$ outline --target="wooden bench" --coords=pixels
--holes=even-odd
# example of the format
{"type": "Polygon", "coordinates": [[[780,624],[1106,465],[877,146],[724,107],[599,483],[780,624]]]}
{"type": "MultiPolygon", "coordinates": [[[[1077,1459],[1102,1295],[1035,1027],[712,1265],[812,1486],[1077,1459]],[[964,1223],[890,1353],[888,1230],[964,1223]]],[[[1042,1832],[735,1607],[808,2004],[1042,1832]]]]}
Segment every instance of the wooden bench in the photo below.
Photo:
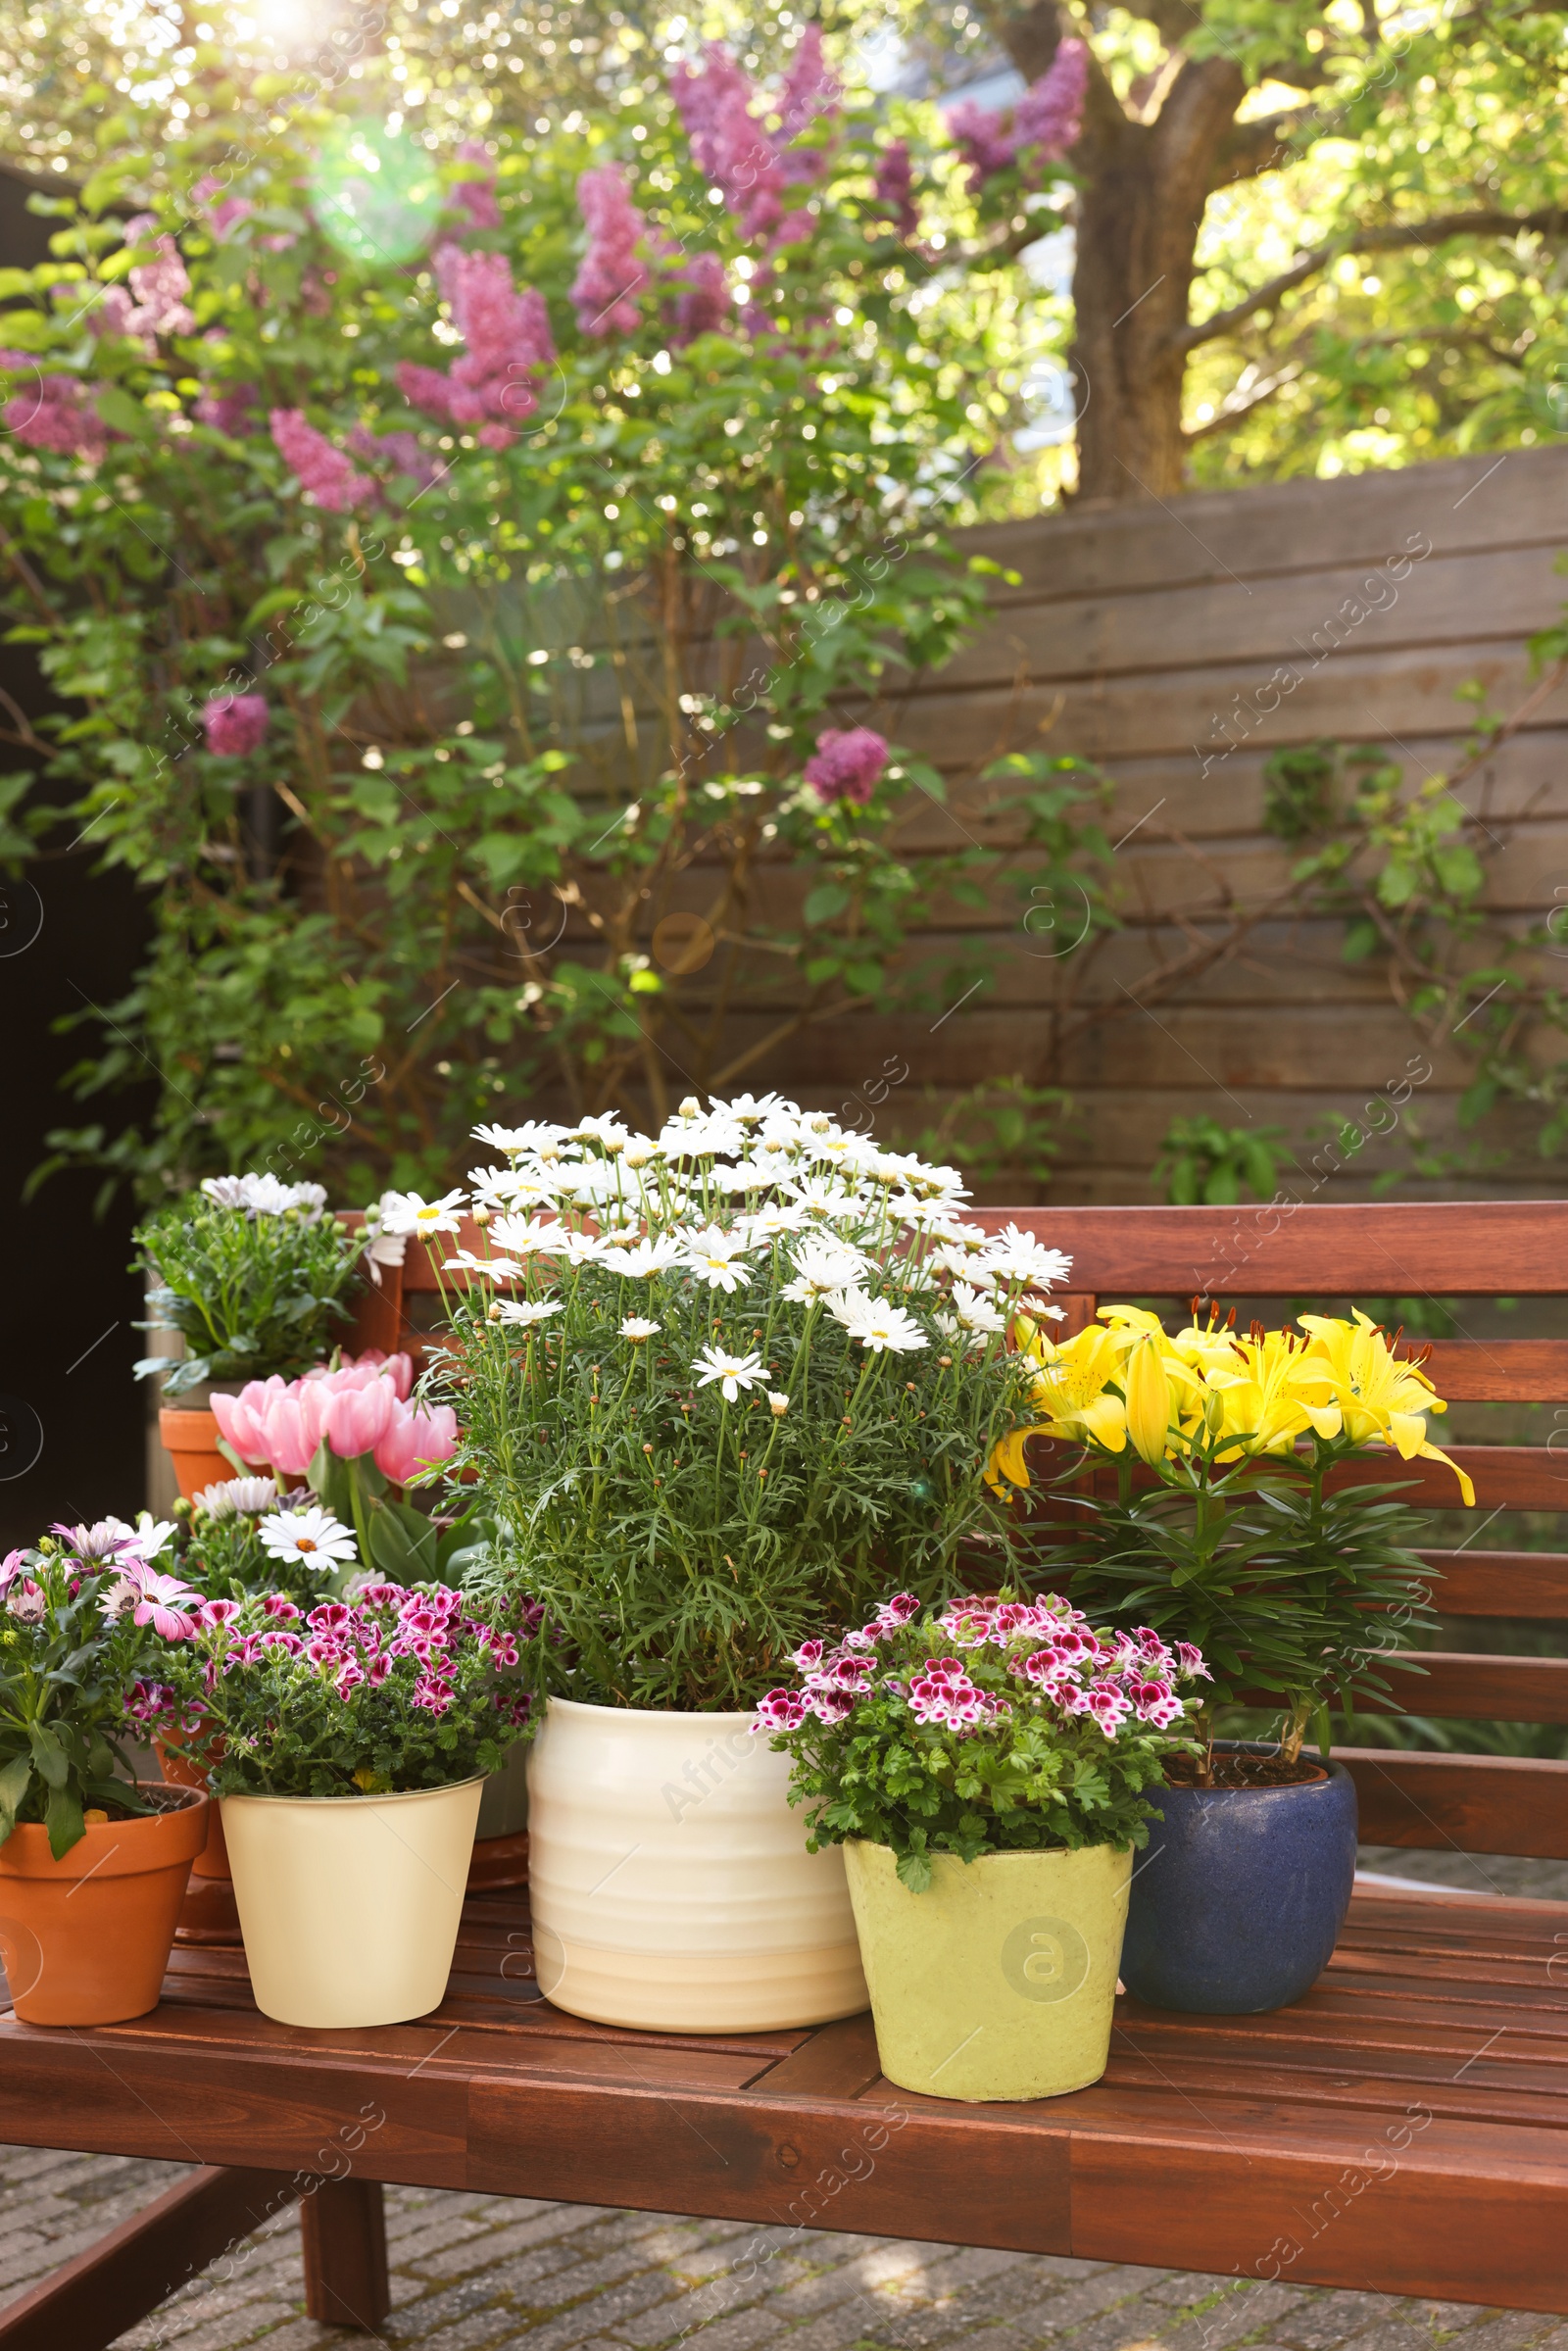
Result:
{"type": "MultiPolygon", "coordinates": [[[[974,2108],[912,2097],[880,2080],[868,2017],[808,2031],[685,2037],[587,2026],[550,2008],[534,1984],[525,1894],[471,1898],[446,2000],[432,2017],[399,2028],[308,2034],[258,2016],[238,1950],[179,1946],[155,2013],[118,2028],[57,2033],[0,2020],[0,2140],[176,2160],[204,2167],[112,2238],[0,2314],[0,2351],[94,2351],[245,2234],[264,2211],[301,2198],[312,2315],[372,2328],[387,2312],[379,2181],[734,2218],[773,2229],[834,2229],[1554,2311],[1568,2310],[1568,1906],[1383,1886],[1358,1889],[1338,1952],[1309,1997],[1259,2018],[1178,2017],[1121,2002],[1108,2072],[1093,2089],[1032,2106],[974,2108]]],[[[1070,1314],[1081,1323],[1102,1297],[1568,1296],[1568,1202],[1017,1212],[1017,1220],[1074,1254],[1070,1314]]],[[[1568,1763],[1351,1749],[1367,1839],[1390,1844],[1568,1858],[1568,1763]]],[[[1568,1662],[1430,1656],[1419,1710],[1472,1719],[1568,1721],[1568,1662]]],[[[1568,1557],[1478,1548],[1432,1556],[1448,1616],[1568,1618],[1568,1557]]],[[[1460,1336],[1436,1350],[1438,1389],[1453,1400],[1568,1400],[1568,1340],[1479,1341],[1460,1336]]],[[[1455,1447],[1477,1484],[1477,1534],[1494,1510],[1558,1508],[1568,1496],[1568,1468],[1549,1447],[1455,1447]]],[[[384,1294],[382,1346],[423,1324],[433,1275],[413,1247],[403,1279],[384,1294]]],[[[1448,1507],[1452,1481],[1422,1469],[1412,1481],[1421,1499],[1448,1507]]]]}

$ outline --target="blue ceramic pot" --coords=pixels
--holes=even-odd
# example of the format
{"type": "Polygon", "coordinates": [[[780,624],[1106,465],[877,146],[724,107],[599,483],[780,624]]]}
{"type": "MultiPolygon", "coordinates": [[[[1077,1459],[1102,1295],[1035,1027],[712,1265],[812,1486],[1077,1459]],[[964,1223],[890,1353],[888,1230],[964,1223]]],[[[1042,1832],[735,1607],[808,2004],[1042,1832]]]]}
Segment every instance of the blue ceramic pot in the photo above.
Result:
{"type": "MultiPolygon", "coordinates": [[[[1165,1817],[1151,1823],[1151,1841],[1136,1861],[1120,1973],[1129,1993],[1153,2007],[1211,2014],[1252,2014],[1274,2010],[1304,1996],[1327,1963],[1348,1908],[1355,1864],[1358,1819],[1354,1785],[1344,1765],[1332,1764],[1327,1777],[1298,1785],[1252,1788],[1169,1788],[1152,1792],[1165,1817]]],[[[1273,1752],[1248,1743],[1242,1751],[1273,1752]]]]}

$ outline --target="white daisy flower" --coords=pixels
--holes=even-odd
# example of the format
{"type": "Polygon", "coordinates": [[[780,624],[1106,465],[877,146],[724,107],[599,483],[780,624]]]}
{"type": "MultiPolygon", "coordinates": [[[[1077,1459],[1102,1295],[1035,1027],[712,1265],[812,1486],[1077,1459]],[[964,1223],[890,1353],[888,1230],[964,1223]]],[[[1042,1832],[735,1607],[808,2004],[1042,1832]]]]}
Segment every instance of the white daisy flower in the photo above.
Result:
{"type": "Polygon", "coordinates": [[[628,1316],[622,1320],[619,1326],[620,1335],[635,1345],[643,1343],[661,1330],[662,1326],[657,1320],[634,1316],[628,1316]]]}
{"type": "Polygon", "coordinates": [[[995,1276],[991,1260],[978,1252],[972,1254],[962,1247],[942,1246],[932,1252],[929,1261],[933,1267],[975,1288],[991,1288],[995,1276]]]}
{"type": "Polygon", "coordinates": [[[269,1555],[285,1563],[304,1565],[323,1573],[357,1559],[356,1539],[330,1512],[317,1505],[307,1508],[276,1511],[262,1519],[258,1530],[263,1547],[269,1555]]]}
{"type": "Polygon", "coordinates": [[[562,1303],[552,1300],[526,1301],[500,1301],[491,1311],[494,1318],[505,1323],[521,1327],[530,1327],[540,1324],[563,1311],[562,1303]]]}
{"type": "Polygon", "coordinates": [[[791,1254],[796,1277],[781,1293],[788,1301],[807,1303],[856,1287],[866,1268],[866,1260],[859,1251],[835,1241],[808,1240],[800,1244],[791,1254]]]}
{"type": "Polygon", "coordinates": [[[416,1193],[384,1195],[381,1203],[381,1224],[384,1232],[424,1238],[439,1234],[451,1234],[461,1231],[465,1196],[460,1190],[454,1190],[429,1202],[416,1193]]]}
{"type": "Polygon", "coordinates": [[[612,1113],[585,1116],[576,1125],[565,1131],[569,1139],[577,1141],[596,1141],[607,1148],[612,1143],[618,1148],[623,1148],[631,1139],[630,1132],[621,1120],[612,1113]]]}
{"type": "Polygon", "coordinates": [[[753,1244],[775,1240],[801,1232],[808,1222],[807,1211],[797,1202],[773,1201],[746,1215],[742,1221],[749,1240],[753,1244]]]}
{"type": "Polygon", "coordinates": [[[578,1269],[603,1262],[613,1246],[602,1242],[598,1236],[573,1229],[563,1231],[557,1244],[555,1253],[563,1259],[569,1268],[578,1269]]]}
{"type": "Polygon", "coordinates": [[[675,1235],[663,1235],[659,1237],[639,1239],[628,1246],[615,1246],[606,1249],[603,1261],[608,1269],[626,1278],[647,1279],[668,1270],[682,1261],[685,1251],[683,1243],[675,1235]]]}
{"type": "Polygon", "coordinates": [[[747,1261],[745,1237],[737,1233],[728,1233],[710,1224],[704,1232],[693,1238],[684,1260],[696,1277],[711,1288],[730,1294],[747,1285],[753,1270],[747,1261]]]}
{"type": "Polygon", "coordinates": [[[777,1095],[770,1093],[759,1099],[746,1092],[725,1102],[712,1098],[711,1108],[715,1112],[749,1124],[760,1121],[789,1108],[777,1095]]]}
{"type": "Polygon", "coordinates": [[[995,1335],[1004,1333],[1006,1326],[1005,1317],[995,1308],[981,1292],[963,1283],[955,1283],[951,1295],[952,1307],[958,1323],[967,1331],[995,1335]]]}
{"type": "Polygon", "coordinates": [[[767,1400],[772,1414],[775,1418],[784,1418],[790,1407],[791,1399],[786,1393],[766,1390],[767,1400]]]}
{"type": "Polygon", "coordinates": [[[764,1376],[761,1358],[756,1351],[739,1357],[710,1346],[698,1359],[699,1372],[698,1385],[703,1387],[719,1381],[725,1400],[736,1400],[739,1390],[749,1389],[764,1376]]]}
{"type": "Polygon", "coordinates": [[[541,1252],[554,1253],[561,1246],[564,1229],[558,1220],[512,1214],[495,1218],[490,1229],[492,1242],[510,1256],[523,1257],[541,1252]]]}
{"type": "Polygon", "coordinates": [[[723,1117],[682,1117],[667,1122],[658,1139],[662,1150],[671,1158],[710,1157],[730,1160],[738,1158],[746,1148],[745,1130],[737,1121],[723,1117]]]}
{"type": "Polygon", "coordinates": [[[986,1261],[991,1270],[1010,1283],[1036,1283],[1048,1289],[1066,1280],[1070,1272],[1072,1258],[1059,1250],[1046,1248],[1012,1222],[993,1239],[986,1252],[986,1261]]]}
{"type": "Polygon", "coordinates": [[[652,1139],[634,1135],[628,1142],[623,1154],[624,1163],[629,1170],[638,1171],[654,1163],[661,1155],[660,1148],[652,1139]]]}
{"type": "Polygon", "coordinates": [[[472,1130],[473,1138],[511,1157],[538,1151],[544,1146],[558,1146],[566,1139],[566,1129],[542,1122],[526,1122],[519,1127],[510,1128],[497,1125],[481,1125],[472,1130]]]}
{"type": "Polygon", "coordinates": [[[925,1348],[929,1343],[925,1334],[906,1309],[853,1291],[828,1301],[830,1310],[854,1340],[871,1351],[910,1352],[925,1348]]]}
{"type": "Polygon", "coordinates": [[[465,1271],[485,1279],[500,1281],[521,1278],[523,1268],[506,1257],[480,1257],[463,1249],[443,1262],[443,1272],[465,1271]]]}

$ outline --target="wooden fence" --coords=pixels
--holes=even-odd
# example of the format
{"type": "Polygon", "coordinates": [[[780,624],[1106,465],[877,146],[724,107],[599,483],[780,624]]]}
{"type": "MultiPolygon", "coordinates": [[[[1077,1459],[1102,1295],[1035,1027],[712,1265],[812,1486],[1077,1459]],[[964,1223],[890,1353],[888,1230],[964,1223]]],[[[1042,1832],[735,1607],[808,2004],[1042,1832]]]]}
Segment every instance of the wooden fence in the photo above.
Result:
{"type": "MultiPolygon", "coordinates": [[[[1289,883],[1293,853],[1263,830],[1263,761],[1275,748],[1327,738],[1384,746],[1413,784],[1453,764],[1471,714],[1459,689],[1478,681],[1506,717],[1535,690],[1525,641],[1558,616],[1568,592],[1554,565],[1568,542],[1568,447],[1190,498],[1173,507],[1076,513],[971,532],[965,542],[1017,576],[995,591],[996,621],[940,678],[874,718],[955,778],[952,814],[932,805],[918,821],[922,846],[1005,837],[1008,809],[963,782],[990,754],[1040,746],[1096,759],[1114,782],[1112,876],[1124,928],[1083,964],[1067,945],[1077,924],[1070,905],[1022,926],[1016,898],[960,915],[922,945],[957,960],[979,929],[999,948],[996,984],[943,1021],[847,1022],[781,1050],[765,1080],[824,1101],[898,1055],[944,1098],[986,1074],[1061,1075],[1083,1108],[1050,1198],[1108,1201],[1151,1198],[1151,1169],[1170,1118],[1204,1110],[1231,1125],[1284,1125],[1320,1199],[1360,1193],[1396,1146],[1313,1169],[1311,1133],[1382,1094],[1438,1148],[1455,1141],[1455,1102],[1473,1067],[1461,1038],[1426,1048],[1374,964],[1346,964],[1339,923],[1267,915],[1289,883]],[[1184,955],[1194,974],[1169,996],[1151,977],[1184,955]],[[1060,1024],[1069,1004],[1098,1017],[1064,1044],[1060,1024]],[[1249,927],[1241,944],[1200,968],[1240,919],[1249,927]]],[[[1520,925],[1568,901],[1568,690],[1547,695],[1467,784],[1462,798],[1491,827],[1489,906],[1520,925]]],[[[1541,1195],[1561,1185],[1504,1117],[1505,1162],[1439,1189],[1541,1195]]],[[[923,1114],[890,1099],[878,1131],[908,1130],[923,1114]]],[[[1015,1177],[992,1197],[1020,1197],[1015,1177]]]]}

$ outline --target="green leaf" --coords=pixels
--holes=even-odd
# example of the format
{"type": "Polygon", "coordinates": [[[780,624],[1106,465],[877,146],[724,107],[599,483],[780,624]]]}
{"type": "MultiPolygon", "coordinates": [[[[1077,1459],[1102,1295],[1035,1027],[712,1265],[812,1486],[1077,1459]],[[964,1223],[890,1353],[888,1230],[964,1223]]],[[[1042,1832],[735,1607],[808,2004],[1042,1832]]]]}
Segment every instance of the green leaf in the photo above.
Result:
{"type": "Polygon", "coordinates": [[[69,1775],[68,1757],[57,1735],[45,1725],[35,1723],[28,1725],[28,1735],[34,1763],[44,1781],[53,1791],[63,1788],[69,1775]]]}
{"type": "Polygon", "coordinates": [[[118,386],[111,386],[97,391],[95,406],[102,420],[113,429],[140,440],[152,437],[157,428],[154,420],[145,407],[118,386]]]}
{"type": "Polygon", "coordinates": [[[16,1816],[25,1798],[32,1776],[33,1765],[29,1754],[18,1754],[10,1759],[0,1771],[0,1842],[4,1841],[15,1826],[16,1816]]]}
{"type": "Polygon", "coordinates": [[[933,1876],[930,1860],[924,1852],[907,1851],[900,1856],[896,1865],[898,1878],[911,1892],[920,1893],[930,1889],[933,1876]]]}
{"type": "Polygon", "coordinates": [[[63,1788],[51,1788],[46,1808],[45,1819],[51,1853],[57,1861],[62,1859],[86,1834],[81,1805],[75,1793],[63,1788]]]}

